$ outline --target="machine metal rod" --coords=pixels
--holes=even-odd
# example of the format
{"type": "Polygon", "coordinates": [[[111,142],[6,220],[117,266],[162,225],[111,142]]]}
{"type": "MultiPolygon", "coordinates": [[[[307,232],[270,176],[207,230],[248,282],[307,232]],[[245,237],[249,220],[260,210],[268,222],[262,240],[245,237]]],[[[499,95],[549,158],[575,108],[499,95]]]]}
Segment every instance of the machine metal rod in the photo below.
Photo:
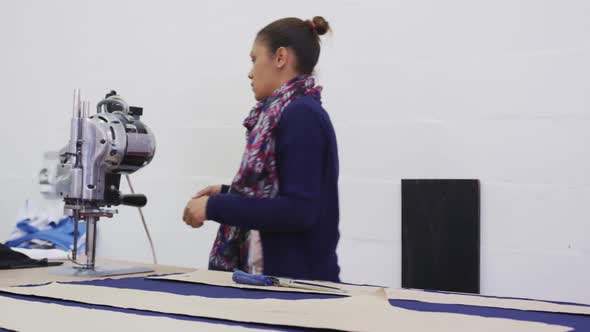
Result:
{"type": "Polygon", "coordinates": [[[79,235],[78,226],[78,222],[80,214],[79,215],[79,210],[75,209],[74,208],[73,212],[74,230],[74,235],[72,253],[72,259],[75,261],[77,258],[78,244],[78,233],[79,235]]]}
{"type": "Polygon", "coordinates": [[[73,118],[78,118],[81,116],[80,112],[81,108],[80,101],[80,89],[75,89],[74,92],[73,112],[73,118]]]}
{"type": "Polygon", "coordinates": [[[97,224],[99,217],[89,216],[86,219],[87,226],[86,233],[86,250],[87,262],[85,268],[87,269],[94,270],[95,266],[96,242],[96,236],[97,224]]]}
{"type": "Polygon", "coordinates": [[[88,101],[84,101],[82,106],[82,118],[87,118],[89,116],[90,108],[90,102],[88,101]]]}

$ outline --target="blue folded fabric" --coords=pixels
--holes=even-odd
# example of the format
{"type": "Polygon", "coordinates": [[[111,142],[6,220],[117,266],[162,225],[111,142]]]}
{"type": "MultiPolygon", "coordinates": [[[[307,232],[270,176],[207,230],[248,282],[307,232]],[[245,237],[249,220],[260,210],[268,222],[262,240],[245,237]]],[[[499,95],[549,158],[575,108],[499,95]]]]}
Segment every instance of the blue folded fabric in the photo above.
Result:
{"type": "MultiPolygon", "coordinates": [[[[26,219],[18,222],[16,227],[26,234],[16,238],[12,239],[6,242],[5,244],[10,247],[29,248],[35,245],[33,240],[41,240],[51,243],[55,248],[67,251],[71,250],[74,240],[74,220],[70,217],[65,217],[56,222],[51,222],[48,224],[51,228],[49,229],[41,230],[29,224],[30,220],[26,219]]],[[[78,247],[78,251],[82,250],[84,247],[83,239],[86,232],[86,222],[78,222],[78,239],[80,244],[78,247]]]]}

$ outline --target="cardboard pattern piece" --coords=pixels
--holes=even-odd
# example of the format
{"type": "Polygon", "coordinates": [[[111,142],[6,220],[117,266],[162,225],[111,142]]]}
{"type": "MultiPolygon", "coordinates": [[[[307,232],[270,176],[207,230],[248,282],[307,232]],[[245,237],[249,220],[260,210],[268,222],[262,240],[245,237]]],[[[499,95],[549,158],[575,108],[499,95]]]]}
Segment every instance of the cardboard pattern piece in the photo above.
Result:
{"type": "Polygon", "coordinates": [[[485,331],[554,332],[569,331],[569,327],[533,322],[445,313],[420,312],[397,308],[390,306],[384,289],[377,288],[372,295],[362,295],[330,299],[296,300],[259,299],[255,300],[199,297],[147,291],[83,285],[53,283],[48,285],[29,287],[16,287],[0,288],[1,292],[61,299],[92,304],[176,314],[274,325],[334,329],[352,331],[389,331],[396,329],[407,331],[485,331]]]}
{"type": "MultiPolygon", "coordinates": [[[[104,277],[85,277],[69,276],[50,274],[53,270],[62,268],[60,266],[54,267],[45,267],[25,269],[3,270],[0,274],[0,287],[28,285],[35,285],[44,284],[50,282],[56,282],[81,281],[105,279],[115,279],[146,276],[156,274],[183,273],[193,271],[194,269],[183,268],[161,265],[157,265],[111,260],[101,259],[96,261],[99,266],[104,264],[111,265],[115,265],[119,264],[126,265],[142,266],[152,268],[155,272],[129,275],[123,275],[104,277]]],[[[73,263],[66,262],[61,266],[66,267],[72,267],[73,263]]],[[[80,258],[80,261],[84,261],[84,258],[80,258]]]]}
{"type": "Polygon", "coordinates": [[[0,296],[0,327],[16,331],[25,332],[49,331],[55,329],[61,332],[77,332],[81,331],[88,332],[119,331],[173,331],[177,332],[212,331],[247,332],[261,330],[235,326],[174,319],[166,317],[146,316],[103,310],[98,310],[16,299],[0,296]]]}

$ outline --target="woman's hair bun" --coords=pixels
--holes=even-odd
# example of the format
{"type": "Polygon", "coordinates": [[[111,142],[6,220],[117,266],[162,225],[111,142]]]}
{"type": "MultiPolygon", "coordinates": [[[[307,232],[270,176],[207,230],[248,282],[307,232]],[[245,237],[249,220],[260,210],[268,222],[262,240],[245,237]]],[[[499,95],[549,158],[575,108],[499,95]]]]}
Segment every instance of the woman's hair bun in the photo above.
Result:
{"type": "Polygon", "coordinates": [[[318,35],[323,35],[329,31],[330,29],[329,23],[321,16],[315,16],[312,20],[314,27],[315,25],[315,30],[318,35]]]}

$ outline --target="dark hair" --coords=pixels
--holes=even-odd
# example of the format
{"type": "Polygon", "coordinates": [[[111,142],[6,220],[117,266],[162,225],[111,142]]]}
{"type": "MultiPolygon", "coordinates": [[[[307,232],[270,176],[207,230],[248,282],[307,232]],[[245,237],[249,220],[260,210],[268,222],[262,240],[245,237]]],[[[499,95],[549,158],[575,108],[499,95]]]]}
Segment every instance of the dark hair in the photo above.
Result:
{"type": "Polygon", "coordinates": [[[295,53],[298,60],[296,69],[301,73],[308,74],[312,73],[318,61],[320,53],[320,35],[324,35],[330,28],[328,23],[322,16],[317,16],[310,20],[303,20],[296,18],[286,18],[275,21],[269,24],[257,33],[257,39],[266,43],[272,53],[276,52],[277,48],[284,47],[291,48],[295,53]]]}

